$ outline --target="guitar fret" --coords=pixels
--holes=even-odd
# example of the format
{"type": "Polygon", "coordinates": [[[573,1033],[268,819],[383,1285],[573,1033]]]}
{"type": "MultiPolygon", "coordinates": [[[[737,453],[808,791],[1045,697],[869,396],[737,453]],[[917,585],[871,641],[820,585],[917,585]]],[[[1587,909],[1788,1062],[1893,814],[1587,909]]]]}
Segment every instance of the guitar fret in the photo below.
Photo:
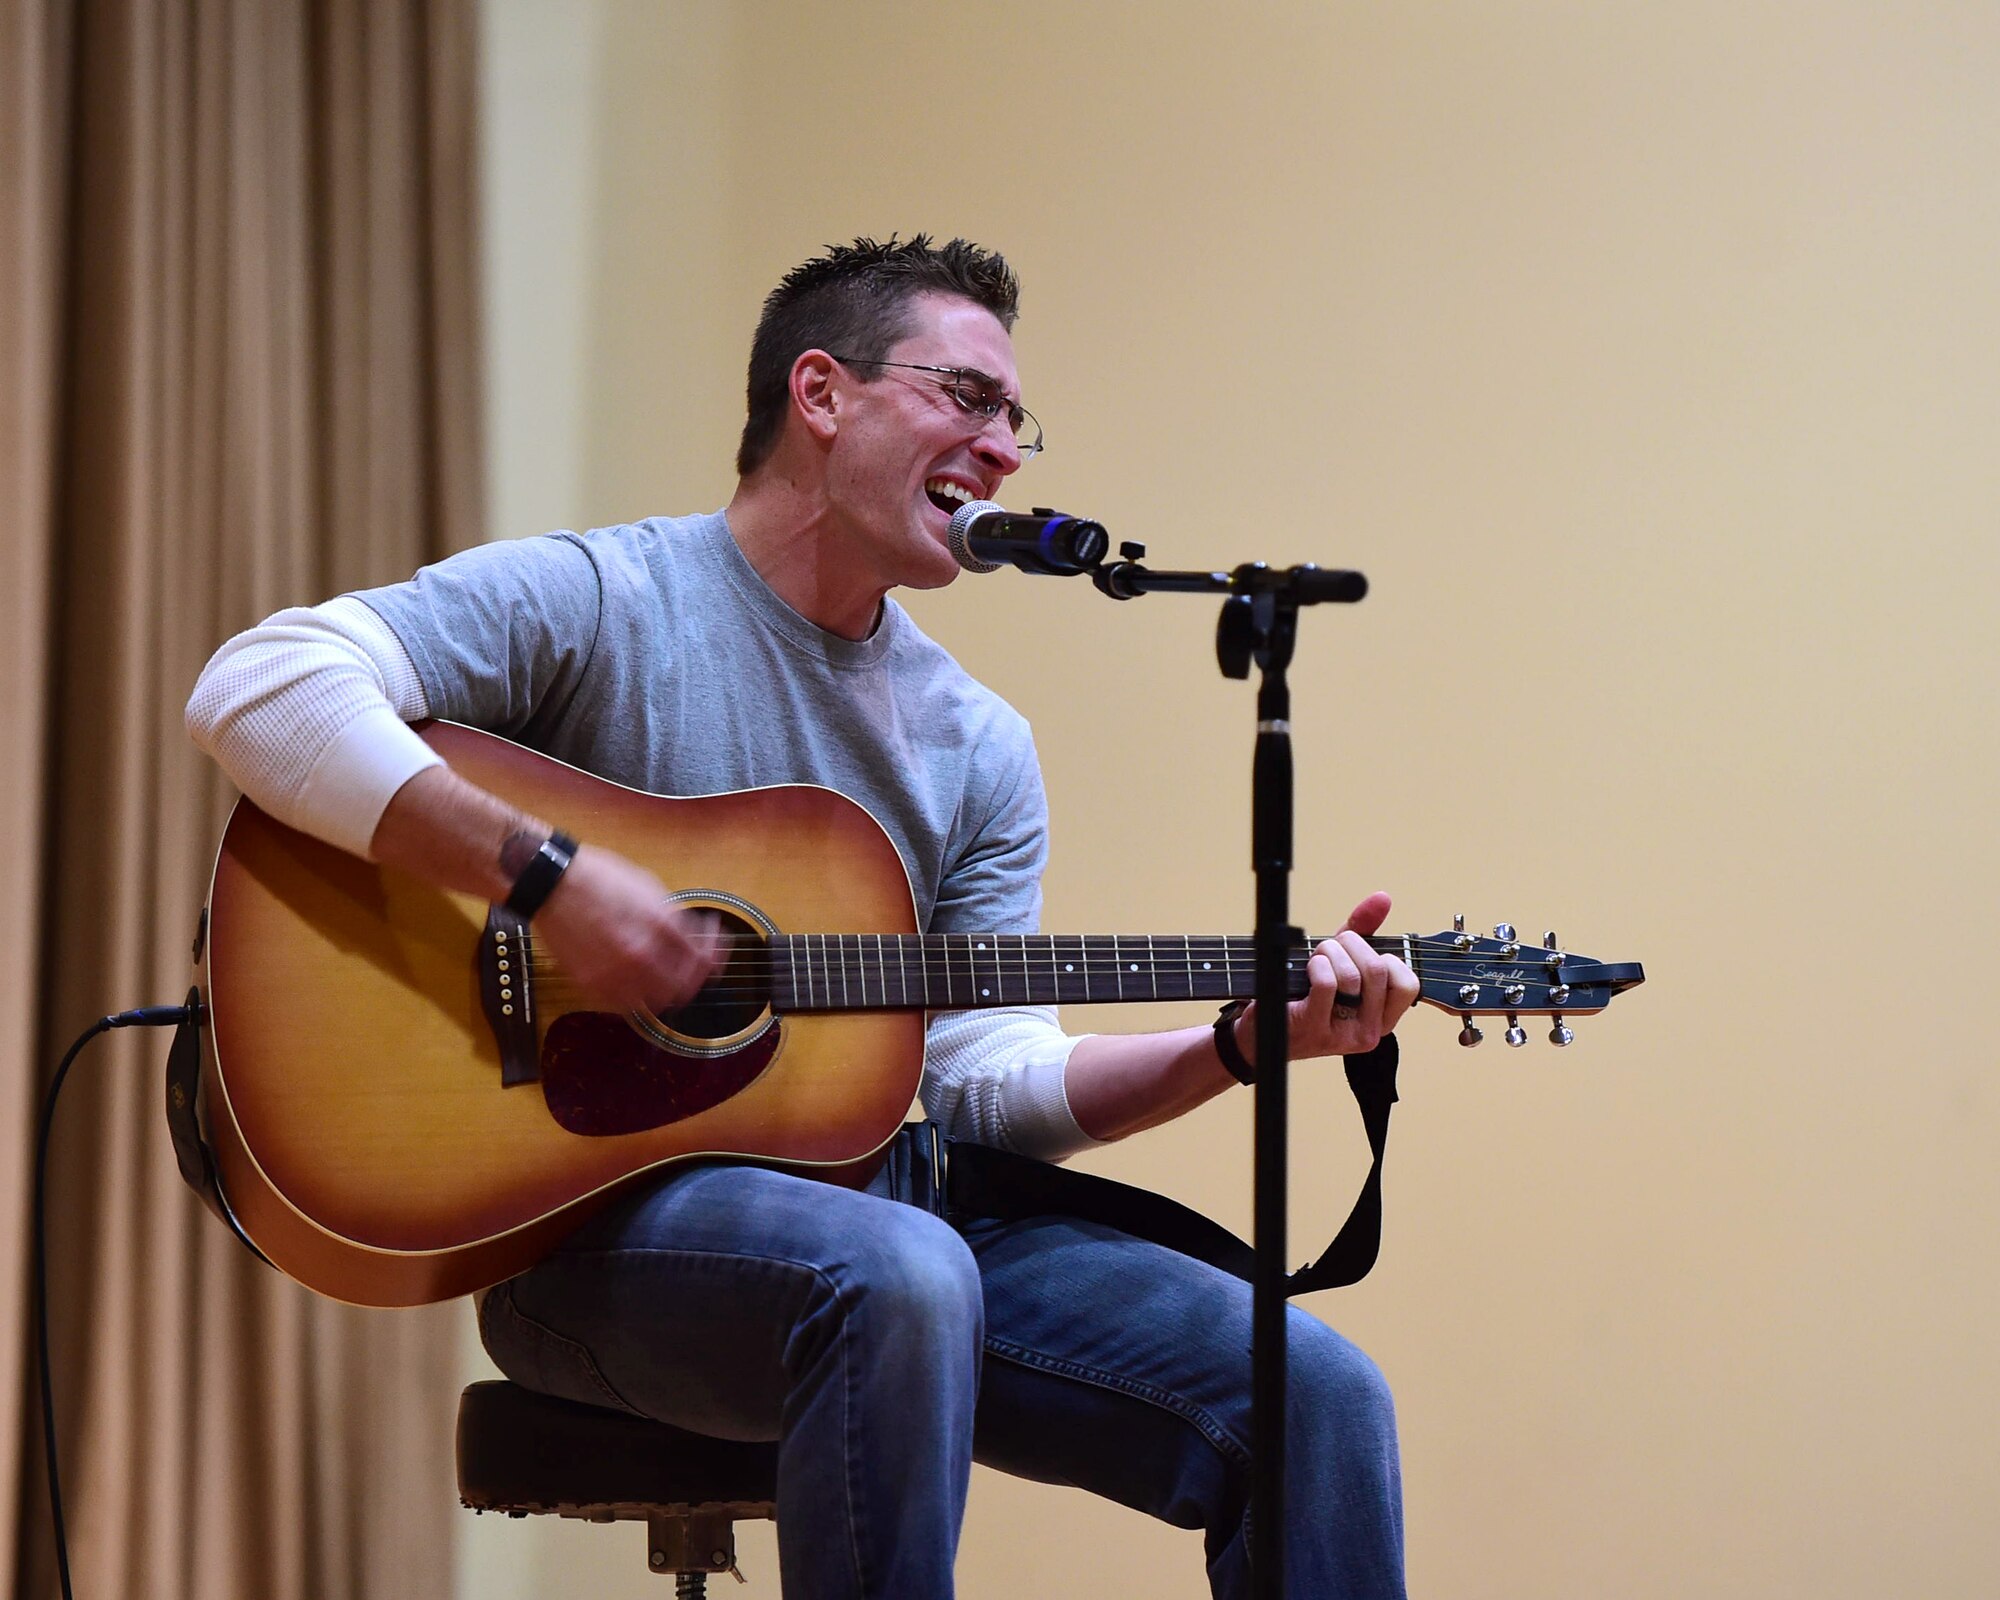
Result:
{"type": "Polygon", "coordinates": [[[953,961],[953,935],[947,934],[939,936],[942,962],[943,1004],[949,1007],[961,1004],[953,961]]]}
{"type": "Polygon", "coordinates": [[[1225,999],[1234,997],[1233,979],[1227,939],[1222,937],[1198,940],[1200,952],[1196,981],[1200,984],[1199,993],[1203,998],[1225,999]]]}
{"type": "Polygon", "coordinates": [[[1050,957],[1051,979],[1057,1004],[1073,1001],[1081,1002],[1087,999],[1087,987],[1081,980],[1077,970],[1081,953],[1081,938],[1077,936],[1050,936],[1050,957]]]}

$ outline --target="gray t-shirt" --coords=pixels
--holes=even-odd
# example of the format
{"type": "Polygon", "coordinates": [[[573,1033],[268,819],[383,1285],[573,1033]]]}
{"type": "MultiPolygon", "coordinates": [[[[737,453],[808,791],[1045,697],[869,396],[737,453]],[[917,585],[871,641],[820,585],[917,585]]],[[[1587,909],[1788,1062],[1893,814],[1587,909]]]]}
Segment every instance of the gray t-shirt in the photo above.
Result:
{"type": "Polygon", "coordinates": [[[1036,932],[1045,852],[1046,808],[1040,770],[1025,719],[969,676],[890,599],[872,635],[856,642],[827,633],[792,610],[758,577],[719,513],[484,545],[423,570],[408,582],[359,594],[391,627],[412,658],[434,715],[490,730],[614,781],[651,792],[688,795],[799,781],[829,786],[861,803],[887,828],[907,867],[923,930],[1036,932]]]}

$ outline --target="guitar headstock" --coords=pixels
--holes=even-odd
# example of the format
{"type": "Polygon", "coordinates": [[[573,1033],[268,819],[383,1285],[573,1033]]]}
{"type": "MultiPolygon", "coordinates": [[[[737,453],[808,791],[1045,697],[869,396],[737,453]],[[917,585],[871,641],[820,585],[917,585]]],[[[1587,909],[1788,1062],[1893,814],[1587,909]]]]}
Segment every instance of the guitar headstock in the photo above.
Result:
{"type": "Polygon", "coordinates": [[[1546,934],[1540,946],[1521,944],[1511,924],[1499,923],[1490,937],[1468,934],[1459,915],[1451,931],[1412,938],[1422,1000],[1459,1015],[1464,1023],[1458,1041],[1465,1046],[1477,1045],[1484,1036],[1474,1019],[1483,1015],[1505,1015],[1509,1024],[1503,1037],[1509,1045],[1525,1045],[1528,1036],[1518,1019],[1526,1014],[1552,1017],[1549,1040],[1564,1047],[1575,1038],[1565,1019],[1602,1011],[1616,994],[1645,981],[1640,963],[1606,963],[1561,948],[1553,932],[1546,934]]]}

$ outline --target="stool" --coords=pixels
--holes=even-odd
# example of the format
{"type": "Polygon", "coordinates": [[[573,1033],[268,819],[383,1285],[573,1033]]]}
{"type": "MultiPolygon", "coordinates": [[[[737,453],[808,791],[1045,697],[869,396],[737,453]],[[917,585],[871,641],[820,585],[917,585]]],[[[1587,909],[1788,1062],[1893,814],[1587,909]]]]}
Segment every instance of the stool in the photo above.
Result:
{"type": "Polygon", "coordinates": [[[551,1398],[501,1380],[474,1383],[462,1392],[457,1428],[457,1469],[461,1503],[478,1512],[491,1510],[517,1517],[547,1513],[596,1522],[645,1519],[649,1532],[649,1564],[654,1572],[676,1574],[676,1596],[704,1597],[709,1572],[736,1572],[733,1525],[740,1518],[774,1518],[777,1445],[714,1439],[620,1412],[551,1398]]]}

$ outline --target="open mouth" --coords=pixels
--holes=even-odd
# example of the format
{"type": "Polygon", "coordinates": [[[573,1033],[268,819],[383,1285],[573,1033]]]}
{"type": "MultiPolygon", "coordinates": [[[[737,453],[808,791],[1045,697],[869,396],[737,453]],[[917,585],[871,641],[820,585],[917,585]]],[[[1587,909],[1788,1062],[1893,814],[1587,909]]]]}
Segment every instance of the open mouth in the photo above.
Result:
{"type": "Polygon", "coordinates": [[[946,479],[934,478],[925,483],[925,494],[932,504],[948,516],[954,514],[963,505],[971,502],[975,497],[974,493],[961,485],[946,479]]]}

